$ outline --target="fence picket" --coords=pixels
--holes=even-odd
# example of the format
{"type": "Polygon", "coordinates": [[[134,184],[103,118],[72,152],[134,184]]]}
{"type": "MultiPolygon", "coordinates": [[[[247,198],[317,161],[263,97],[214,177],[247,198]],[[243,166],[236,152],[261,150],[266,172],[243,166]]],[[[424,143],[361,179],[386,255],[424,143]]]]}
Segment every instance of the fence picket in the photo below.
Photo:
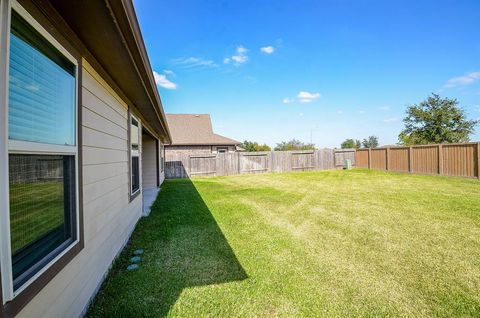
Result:
{"type": "Polygon", "coordinates": [[[165,177],[169,179],[176,178],[187,178],[195,176],[218,176],[253,173],[300,171],[323,170],[343,167],[345,159],[350,159],[355,166],[355,149],[349,149],[336,150],[332,149],[320,149],[312,151],[282,151],[260,152],[239,152],[223,154],[190,155],[184,154],[166,153],[165,170],[165,177]]]}

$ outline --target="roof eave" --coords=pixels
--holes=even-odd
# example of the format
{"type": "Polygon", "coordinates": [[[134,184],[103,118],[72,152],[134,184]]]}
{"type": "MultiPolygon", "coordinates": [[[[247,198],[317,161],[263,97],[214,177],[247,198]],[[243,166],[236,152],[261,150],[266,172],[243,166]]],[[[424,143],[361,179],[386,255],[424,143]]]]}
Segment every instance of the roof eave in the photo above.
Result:
{"type": "Polygon", "coordinates": [[[122,25],[122,19],[125,19],[125,23],[130,27],[126,30],[121,30],[127,40],[125,44],[130,51],[137,54],[132,54],[132,58],[136,65],[139,66],[139,74],[142,78],[146,89],[152,101],[152,105],[163,128],[166,134],[165,142],[171,142],[172,137],[168,127],[166,117],[158,90],[154,78],[152,69],[138,21],[133,4],[132,0],[111,1],[105,0],[111,4],[112,9],[119,13],[115,17],[119,22],[118,27],[122,25]]]}
{"type": "Polygon", "coordinates": [[[95,1],[71,0],[67,1],[61,0],[48,0],[75,34],[79,41],[76,41],[77,48],[83,55],[89,63],[100,68],[105,71],[112,87],[121,91],[120,96],[124,95],[129,105],[137,109],[150,127],[160,138],[165,143],[171,142],[171,136],[158,92],[154,81],[153,74],[134,9],[131,0],[123,0],[115,1],[111,0],[95,1]]]}

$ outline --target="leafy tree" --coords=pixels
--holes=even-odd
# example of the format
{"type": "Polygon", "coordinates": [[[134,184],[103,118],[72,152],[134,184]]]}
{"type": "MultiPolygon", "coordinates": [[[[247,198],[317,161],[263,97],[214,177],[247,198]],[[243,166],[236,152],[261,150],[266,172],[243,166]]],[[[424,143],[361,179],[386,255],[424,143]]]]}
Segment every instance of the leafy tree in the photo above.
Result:
{"type": "Polygon", "coordinates": [[[361,147],[361,143],[360,140],[348,139],[346,139],[343,143],[342,141],[341,148],[344,149],[351,148],[355,148],[357,149],[361,147]]]}
{"type": "Polygon", "coordinates": [[[270,151],[271,149],[267,144],[263,144],[261,145],[256,142],[249,141],[245,140],[240,146],[241,148],[245,149],[245,151],[249,152],[266,151],[270,151]]]}
{"type": "Polygon", "coordinates": [[[374,148],[378,147],[379,143],[378,141],[378,137],[373,135],[365,139],[363,139],[362,144],[364,148],[374,148]]]}
{"type": "Polygon", "coordinates": [[[459,102],[455,99],[443,98],[434,93],[418,105],[416,104],[409,106],[406,112],[407,116],[404,119],[405,128],[399,135],[399,142],[406,145],[415,144],[446,143],[467,142],[475,127],[480,122],[476,120],[468,120],[464,110],[458,106],[459,102]]]}
{"type": "Polygon", "coordinates": [[[276,147],[273,149],[276,151],[300,150],[314,150],[315,148],[314,144],[310,143],[304,143],[298,140],[294,139],[291,140],[287,142],[283,141],[281,143],[277,143],[276,147]]]}

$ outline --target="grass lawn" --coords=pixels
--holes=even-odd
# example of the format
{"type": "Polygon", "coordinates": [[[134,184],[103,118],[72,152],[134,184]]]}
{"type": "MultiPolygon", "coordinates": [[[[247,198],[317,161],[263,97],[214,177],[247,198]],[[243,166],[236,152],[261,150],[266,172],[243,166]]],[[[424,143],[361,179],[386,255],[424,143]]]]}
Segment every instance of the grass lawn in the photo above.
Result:
{"type": "Polygon", "coordinates": [[[140,221],[129,244],[115,264],[88,313],[89,317],[163,316],[182,317],[257,317],[370,316],[480,316],[480,184],[479,180],[389,173],[362,170],[248,175],[166,181],[150,216],[140,221]],[[126,271],[133,249],[144,248],[140,270],[126,271]]]}
{"type": "Polygon", "coordinates": [[[10,213],[12,252],[14,253],[18,250],[35,241],[62,225],[64,221],[64,193],[63,183],[59,182],[42,182],[40,183],[28,183],[10,184],[10,213]]]}

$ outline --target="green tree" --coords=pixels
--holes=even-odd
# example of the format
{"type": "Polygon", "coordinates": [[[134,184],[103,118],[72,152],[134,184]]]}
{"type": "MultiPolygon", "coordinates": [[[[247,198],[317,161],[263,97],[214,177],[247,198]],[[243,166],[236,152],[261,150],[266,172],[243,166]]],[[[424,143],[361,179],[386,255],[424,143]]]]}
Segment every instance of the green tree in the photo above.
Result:
{"type": "Polygon", "coordinates": [[[341,148],[344,149],[351,148],[355,148],[357,149],[361,147],[361,143],[360,140],[348,139],[346,139],[343,143],[342,141],[341,148]]]}
{"type": "Polygon", "coordinates": [[[448,143],[465,142],[469,141],[470,137],[479,121],[475,120],[468,120],[464,110],[459,107],[459,102],[455,99],[443,98],[436,94],[432,93],[426,100],[417,105],[408,106],[404,120],[405,128],[399,135],[399,142],[406,145],[417,144],[442,143],[448,143]]]}
{"type": "Polygon", "coordinates": [[[240,146],[242,148],[246,150],[244,151],[250,152],[265,151],[269,151],[272,149],[266,144],[258,144],[260,143],[245,140],[240,146]]]}
{"type": "Polygon", "coordinates": [[[377,136],[372,135],[365,139],[363,139],[362,144],[364,148],[377,148],[379,144],[377,136]]]}
{"type": "Polygon", "coordinates": [[[294,139],[291,140],[286,142],[284,141],[280,142],[282,143],[277,143],[276,147],[273,149],[276,151],[300,150],[313,150],[315,149],[315,145],[311,143],[304,143],[298,140],[294,139]]]}

